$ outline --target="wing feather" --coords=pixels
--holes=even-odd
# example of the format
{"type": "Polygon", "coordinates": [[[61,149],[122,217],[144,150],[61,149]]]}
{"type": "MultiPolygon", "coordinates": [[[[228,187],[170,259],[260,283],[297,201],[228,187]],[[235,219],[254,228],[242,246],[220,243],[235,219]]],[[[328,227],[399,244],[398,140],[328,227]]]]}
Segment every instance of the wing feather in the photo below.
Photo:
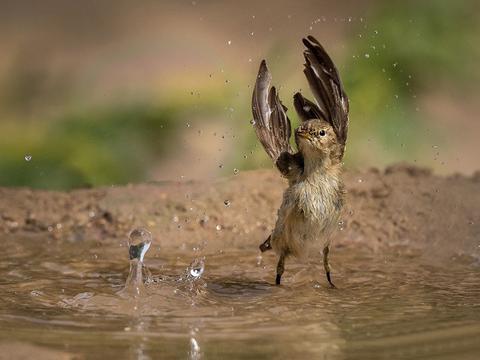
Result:
{"type": "Polygon", "coordinates": [[[254,126],[258,138],[267,153],[275,162],[283,152],[294,153],[290,145],[291,127],[290,121],[286,113],[287,108],[281,103],[275,87],[271,87],[271,82],[272,78],[264,59],[260,66],[252,98],[252,110],[255,123],[254,126]]]}
{"type": "Polygon", "coordinates": [[[299,92],[294,95],[294,106],[299,116],[302,121],[306,121],[312,119],[326,119],[328,115],[319,108],[316,104],[302,96],[299,92]]]}
{"type": "Polygon", "coordinates": [[[326,121],[330,122],[340,142],[344,147],[347,139],[349,103],[348,98],[344,91],[337,68],[330,57],[320,43],[312,36],[308,36],[303,42],[307,49],[304,50],[305,64],[304,72],[319,108],[326,121]]]}

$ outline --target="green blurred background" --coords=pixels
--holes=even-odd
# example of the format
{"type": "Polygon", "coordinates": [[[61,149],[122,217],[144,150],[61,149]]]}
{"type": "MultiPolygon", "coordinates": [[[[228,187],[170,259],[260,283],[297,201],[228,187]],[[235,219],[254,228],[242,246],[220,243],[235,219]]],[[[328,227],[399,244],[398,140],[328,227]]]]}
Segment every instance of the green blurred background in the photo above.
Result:
{"type": "MultiPolygon", "coordinates": [[[[147,181],[204,179],[233,174],[235,169],[270,168],[272,164],[257,143],[249,121],[251,92],[260,60],[266,57],[285,105],[292,109],[292,94],[299,90],[310,96],[302,71],[301,37],[311,33],[323,43],[337,63],[351,102],[351,121],[346,161],[348,167],[384,166],[392,162],[405,161],[429,167],[442,174],[457,172],[469,174],[480,168],[477,146],[480,124],[477,119],[480,70],[479,7],[476,1],[213,1],[96,1],[0,1],[0,186],[24,186],[49,189],[67,189],[92,186],[105,186],[147,181]]],[[[297,123],[296,113],[289,111],[290,118],[297,123]]]]}

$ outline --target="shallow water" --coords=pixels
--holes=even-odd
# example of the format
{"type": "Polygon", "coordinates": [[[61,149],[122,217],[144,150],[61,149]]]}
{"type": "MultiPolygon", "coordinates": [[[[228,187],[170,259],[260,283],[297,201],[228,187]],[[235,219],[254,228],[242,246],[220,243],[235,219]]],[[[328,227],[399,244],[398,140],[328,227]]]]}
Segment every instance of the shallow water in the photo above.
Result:
{"type": "Polygon", "coordinates": [[[255,249],[236,249],[213,253],[157,248],[153,245],[145,260],[152,275],[139,297],[119,293],[125,284],[129,268],[128,252],[123,240],[65,242],[35,237],[2,238],[3,253],[0,259],[0,358],[23,354],[41,358],[85,358],[219,358],[321,358],[331,359],[434,358],[477,359],[480,351],[480,266],[467,258],[454,258],[437,262],[417,252],[395,249],[377,254],[359,251],[358,247],[335,248],[331,254],[337,290],[327,287],[322,268],[315,269],[292,261],[288,263],[282,287],[273,286],[275,260],[273,254],[265,254],[262,259],[255,249]],[[199,280],[191,281],[184,277],[190,261],[205,255],[205,271],[199,280]]]}

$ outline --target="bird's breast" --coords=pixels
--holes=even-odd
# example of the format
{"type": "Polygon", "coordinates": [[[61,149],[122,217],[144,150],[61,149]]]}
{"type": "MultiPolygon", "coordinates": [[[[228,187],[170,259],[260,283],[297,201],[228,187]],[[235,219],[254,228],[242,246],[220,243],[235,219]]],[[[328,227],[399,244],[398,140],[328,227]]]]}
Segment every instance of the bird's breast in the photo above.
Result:
{"type": "Polygon", "coordinates": [[[339,212],[341,208],[343,199],[340,184],[325,178],[312,182],[306,181],[300,182],[292,186],[292,196],[299,212],[302,213],[306,220],[317,221],[327,219],[333,216],[339,212]]]}

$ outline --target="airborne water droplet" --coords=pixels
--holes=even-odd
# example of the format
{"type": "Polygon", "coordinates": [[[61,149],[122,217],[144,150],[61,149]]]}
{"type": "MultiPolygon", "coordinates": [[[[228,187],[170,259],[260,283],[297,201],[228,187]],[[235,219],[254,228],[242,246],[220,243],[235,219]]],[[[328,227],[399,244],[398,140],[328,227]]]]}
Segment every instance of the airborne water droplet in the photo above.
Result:
{"type": "Polygon", "coordinates": [[[224,199],[224,204],[226,207],[230,206],[230,202],[227,198],[225,201],[224,199]]]}
{"type": "Polygon", "coordinates": [[[24,159],[28,162],[31,161],[32,157],[30,154],[26,154],[28,155],[25,155],[24,159]]]}
{"type": "Polygon", "coordinates": [[[250,119],[250,124],[253,125],[257,124],[256,123],[256,122],[253,118],[251,121],[250,119]]]}
{"type": "Polygon", "coordinates": [[[236,176],[239,172],[240,171],[236,168],[235,167],[233,171],[236,176]]]}

